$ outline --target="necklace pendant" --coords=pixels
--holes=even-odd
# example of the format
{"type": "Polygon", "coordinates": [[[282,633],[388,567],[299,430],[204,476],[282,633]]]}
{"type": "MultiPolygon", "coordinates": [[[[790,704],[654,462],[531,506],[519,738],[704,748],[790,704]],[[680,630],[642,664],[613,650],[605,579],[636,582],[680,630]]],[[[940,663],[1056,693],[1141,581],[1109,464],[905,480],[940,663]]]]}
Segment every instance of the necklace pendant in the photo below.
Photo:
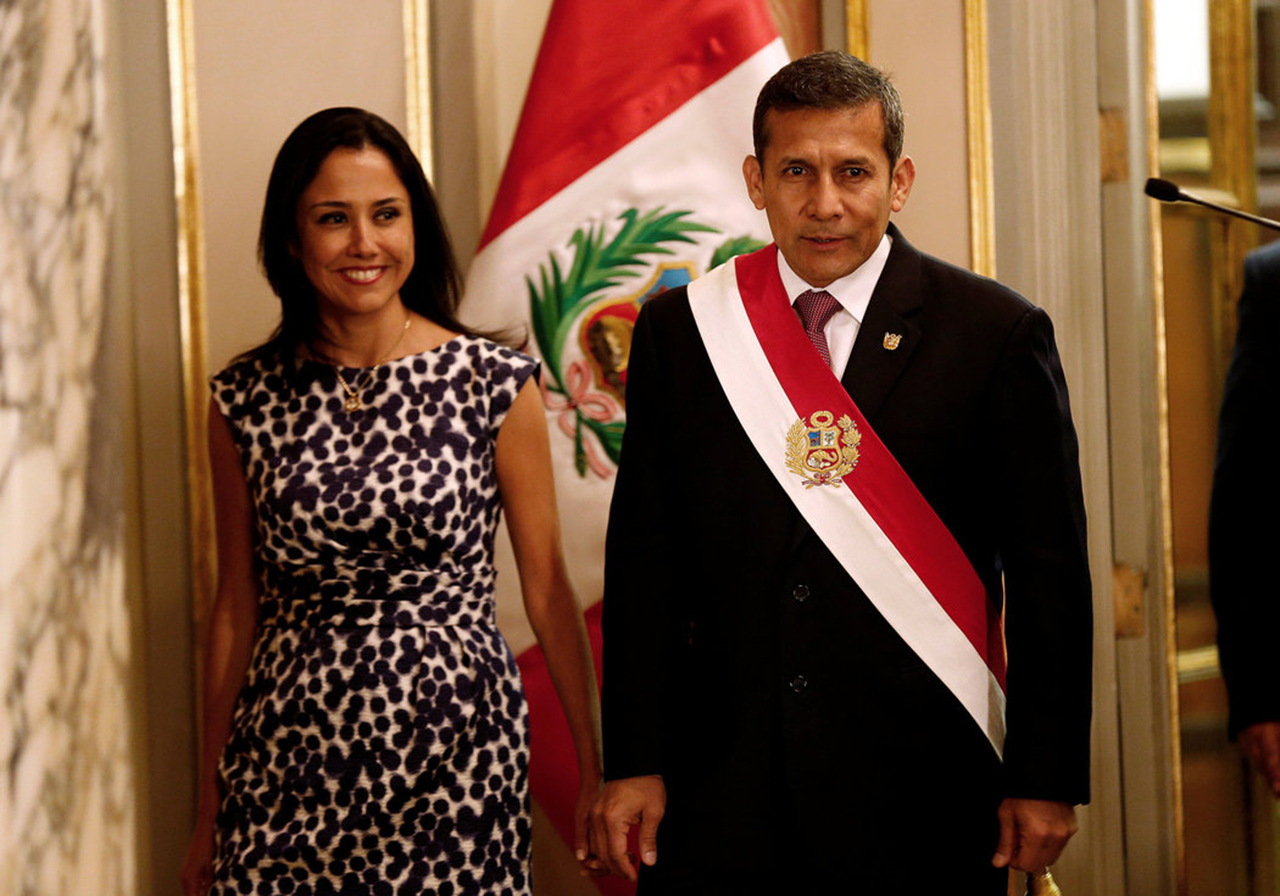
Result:
{"type": "Polygon", "coordinates": [[[362,401],[358,395],[352,394],[347,397],[344,403],[345,410],[348,412],[354,412],[360,410],[362,407],[362,401]]]}

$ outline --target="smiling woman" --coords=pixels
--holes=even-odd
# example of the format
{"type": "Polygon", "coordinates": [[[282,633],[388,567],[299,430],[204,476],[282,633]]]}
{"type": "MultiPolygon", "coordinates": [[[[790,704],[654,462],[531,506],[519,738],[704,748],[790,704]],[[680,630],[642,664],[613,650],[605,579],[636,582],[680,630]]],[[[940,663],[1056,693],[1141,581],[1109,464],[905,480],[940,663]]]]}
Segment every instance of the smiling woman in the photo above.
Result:
{"type": "Polygon", "coordinates": [[[494,530],[506,511],[525,605],[573,731],[580,764],[579,844],[585,847],[585,817],[600,779],[597,699],[583,624],[561,558],[547,435],[536,382],[537,361],[462,328],[454,316],[458,295],[456,268],[432,192],[414,155],[395,128],[363,109],[339,108],[316,113],[297,127],[279,152],[269,182],[260,235],[261,262],[283,310],[275,335],[215,376],[207,425],[217,524],[218,584],[209,628],[197,821],[183,873],[186,894],[400,892],[530,893],[527,712],[515,661],[494,620],[494,530]]]}
{"type": "MultiPolygon", "coordinates": [[[[343,147],[332,151],[299,201],[296,254],[310,283],[315,284],[322,329],[336,335],[326,340],[337,350],[346,342],[335,334],[359,322],[377,327],[383,318],[403,320],[408,318],[399,293],[414,264],[413,220],[408,195],[386,153],[372,148],[352,149],[343,147]]],[[[354,366],[367,359],[353,358],[354,366]]]]}

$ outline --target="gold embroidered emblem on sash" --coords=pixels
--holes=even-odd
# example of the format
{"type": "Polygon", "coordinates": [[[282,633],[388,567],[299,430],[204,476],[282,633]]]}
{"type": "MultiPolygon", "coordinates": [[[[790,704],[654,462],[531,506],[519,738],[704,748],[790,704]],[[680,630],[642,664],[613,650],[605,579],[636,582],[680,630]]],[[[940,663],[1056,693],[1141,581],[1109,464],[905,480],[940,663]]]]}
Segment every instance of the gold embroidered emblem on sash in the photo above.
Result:
{"type": "Polygon", "coordinates": [[[844,477],[852,471],[858,460],[859,454],[857,447],[862,437],[855,424],[846,414],[833,424],[834,416],[830,411],[820,410],[811,414],[807,424],[803,418],[796,420],[788,430],[786,463],[789,470],[800,476],[807,488],[819,485],[830,485],[839,487],[844,477]]]}

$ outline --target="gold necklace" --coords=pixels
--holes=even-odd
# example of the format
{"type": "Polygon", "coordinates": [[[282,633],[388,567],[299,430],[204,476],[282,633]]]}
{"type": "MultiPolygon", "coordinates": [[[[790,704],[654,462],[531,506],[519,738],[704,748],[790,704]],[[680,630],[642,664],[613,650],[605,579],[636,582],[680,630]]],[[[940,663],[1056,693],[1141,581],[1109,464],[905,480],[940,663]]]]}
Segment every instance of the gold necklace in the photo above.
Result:
{"type": "Polygon", "coordinates": [[[364,405],[359,395],[367,385],[367,381],[390,357],[402,342],[410,326],[411,317],[407,317],[397,339],[390,349],[380,357],[372,367],[362,372],[359,378],[355,380],[354,384],[349,384],[342,374],[338,366],[334,364],[334,371],[340,384],[347,395],[343,406],[348,413],[360,410],[364,405]]]}

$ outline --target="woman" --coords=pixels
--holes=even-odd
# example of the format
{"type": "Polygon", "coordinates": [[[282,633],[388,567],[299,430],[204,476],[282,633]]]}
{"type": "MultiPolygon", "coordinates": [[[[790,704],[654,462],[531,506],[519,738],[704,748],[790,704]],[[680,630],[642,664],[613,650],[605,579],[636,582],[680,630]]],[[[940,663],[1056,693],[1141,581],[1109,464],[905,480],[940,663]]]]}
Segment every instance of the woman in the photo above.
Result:
{"type": "Polygon", "coordinates": [[[197,824],[183,871],[185,893],[530,893],[526,712],[515,662],[494,624],[492,542],[500,510],[505,508],[526,608],[571,725],[580,768],[576,847],[585,854],[585,817],[601,780],[597,698],[585,633],[562,561],[545,423],[532,359],[473,334],[455,320],[459,280],[440,215],[420,166],[398,131],[363,109],[335,108],[314,114],[292,131],[277,156],[268,186],[259,239],[260,259],[283,310],[274,336],[214,377],[208,430],[216,509],[219,580],[208,641],[197,824]]]}

